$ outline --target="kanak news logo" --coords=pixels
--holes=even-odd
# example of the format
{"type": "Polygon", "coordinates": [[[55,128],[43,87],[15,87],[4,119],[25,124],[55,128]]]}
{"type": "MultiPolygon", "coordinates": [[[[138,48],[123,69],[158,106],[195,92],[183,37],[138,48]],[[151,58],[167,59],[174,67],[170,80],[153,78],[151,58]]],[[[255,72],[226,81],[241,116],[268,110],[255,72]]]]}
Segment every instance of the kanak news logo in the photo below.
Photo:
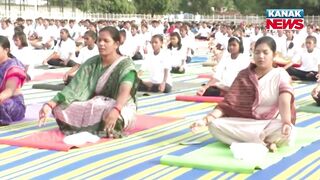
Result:
{"type": "Polygon", "coordinates": [[[278,30],[276,29],[289,30],[287,29],[296,30],[301,30],[304,26],[304,10],[302,9],[266,9],[266,29],[273,29],[278,30]]]}

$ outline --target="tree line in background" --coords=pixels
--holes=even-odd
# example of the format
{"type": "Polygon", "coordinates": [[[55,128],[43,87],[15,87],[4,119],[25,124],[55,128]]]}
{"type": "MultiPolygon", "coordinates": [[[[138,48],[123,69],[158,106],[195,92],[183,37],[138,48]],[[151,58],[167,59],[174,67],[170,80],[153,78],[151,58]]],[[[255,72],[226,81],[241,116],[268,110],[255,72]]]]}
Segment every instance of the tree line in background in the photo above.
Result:
{"type": "MultiPolygon", "coordinates": [[[[320,15],[320,0],[47,0],[47,6],[59,6],[60,8],[69,7],[80,9],[82,11],[96,13],[94,12],[103,13],[114,13],[129,14],[133,13],[146,14],[177,14],[181,12],[186,13],[206,15],[221,13],[226,13],[230,12],[235,13],[240,13],[244,15],[264,15],[265,9],[270,8],[300,8],[304,9],[306,15],[320,15]]],[[[10,0],[6,0],[5,3],[10,2],[10,0]]],[[[24,3],[24,0],[20,1],[24,3]]]]}

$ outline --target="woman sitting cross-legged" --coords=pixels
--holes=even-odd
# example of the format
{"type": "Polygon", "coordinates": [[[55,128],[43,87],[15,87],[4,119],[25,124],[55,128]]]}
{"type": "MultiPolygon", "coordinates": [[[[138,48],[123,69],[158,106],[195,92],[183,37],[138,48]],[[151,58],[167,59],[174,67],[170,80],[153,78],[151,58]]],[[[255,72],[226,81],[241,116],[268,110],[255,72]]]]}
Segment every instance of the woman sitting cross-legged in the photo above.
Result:
{"type": "Polygon", "coordinates": [[[78,64],[74,61],[75,59],[76,44],[75,43],[71,38],[68,30],[64,28],[60,30],[60,36],[61,40],[57,43],[52,54],[43,61],[43,64],[47,64],[55,66],[68,67],[72,67],[77,65],[78,64]]]}
{"type": "Polygon", "coordinates": [[[44,124],[51,109],[61,131],[67,135],[85,131],[95,134],[101,137],[121,137],[124,130],[130,128],[135,123],[136,113],[136,99],[135,97],[137,85],[137,74],[132,60],[127,57],[121,56],[118,52],[120,37],[119,32],[115,27],[108,26],[100,30],[98,40],[99,55],[92,57],[83,64],[81,66],[71,82],[51,100],[44,104],[39,114],[39,127],[44,124]]]}
{"type": "Polygon", "coordinates": [[[216,108],[203,119],[196,122],[191,125],[193,130],[200,126],[206,125],[213,136],[219,140],[227,144],[231,144],[235,142],[241,142],[260,143],[268,147],[271,151],[275,151],[277,147],[288,143],[293,140],[292,132],[295,122],[296,113],[295,115],[293,88],[290,84],[291,79],[287,72],[282,68],[273,68],[273,59],[275,55],[276,47],[276,43],[271,37],[265,36],[257,40],[254,50],[254,60],[255,64],[252,64],[247,68],[241,71],[236,78],[225,97],[223,102],[219,103],[216,108]]]}
{"type": "Polygon", "coordinates": [[[8,38],[0,35],[0,126],[4,125],[8,125],[13,122],[19,121],[23,119],[25,115],[26,108],[24,104],[24,99],[20,88],[21,88],[26,79],[25,67],[20,61],[13,57],[10,53],[10,44],[8,38]]]}

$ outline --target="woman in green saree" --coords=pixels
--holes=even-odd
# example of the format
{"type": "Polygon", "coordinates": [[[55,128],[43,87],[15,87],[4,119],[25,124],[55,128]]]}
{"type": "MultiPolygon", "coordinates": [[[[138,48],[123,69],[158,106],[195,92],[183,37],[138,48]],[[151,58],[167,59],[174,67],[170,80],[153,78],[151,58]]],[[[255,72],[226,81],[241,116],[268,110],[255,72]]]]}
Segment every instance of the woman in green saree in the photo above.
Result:
{"type": "Polygon", "coordinates": [[[100,30],[98,40],[99,55],[93,57],[88,60],[82,65],[72,81],[50,101],[44,104],[39,113],[39,126],[43,126],[51,110],[61,131],[67,135],[85,131],[95,134],[101,137],[121,137],[124,130],[132,127],[135,121],[136,109],[136,100],[135,96],[137,87],[137,75],[133,61],[129,58],[121,56],[118,50],[120,38],[119,31],[113,27],[106,27],[100,30]]]}

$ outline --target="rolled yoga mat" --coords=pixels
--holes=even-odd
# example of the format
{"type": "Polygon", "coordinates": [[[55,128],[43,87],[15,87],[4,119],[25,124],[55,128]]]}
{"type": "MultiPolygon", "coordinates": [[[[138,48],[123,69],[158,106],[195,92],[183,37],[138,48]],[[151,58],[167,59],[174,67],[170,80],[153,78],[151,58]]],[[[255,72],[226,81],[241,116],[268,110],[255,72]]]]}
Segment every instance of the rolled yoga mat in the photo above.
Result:
{"type": "Polygon", "coordinates": [[[209,79],[213,77],[212,74],[201,74],[196,77],[198,78],[208,78],[209,79]]]}
{"type": "Polygon", "coordinates": [[[181,156],[165,155],[161,157],[160,162],[161,164],[166,165],[192,168],[209,170],[229,172],[246,173],[253,173],[257,169],[264,169],[276,163],[285,157],[293,155],[302,148],[309,145],[314,142],[320,139],[320,130],[311,128],[296,128],[297,131],[295,143],[291,146],[283,146],[278,148],[277,152],[273,153],[268,153],[262,160],[254,162],[248,161],[239,160],[234,158],[232,152],[227,145],[220,142],[216,142],[203,147],[199,149],[183,155],[181,156]]]}
{"type": "MultiPolygon", "coordinates": [[[[278,66],[283,67],[287,64],[281,63],[276,63],[278,66]]],[[[301,64],[294,64],[291,66],[296,68],[301,66],[301,64]]]]}
{"type": "Polygon", "coordinates": [[[191,63],[196,63],[201,62],[205,62],[209,59],[206,57],[200,57],[196,56],[198,57],[192,57],[190,64],[191,63]]]}
{"type": "Polygon", "coordinates": [[[208,96],[176,96],[176,100],[179,101],[185,101],[202,102],[208,102],[217,103],[223,101],[224,97],[208,96]]]}
{"type": "Polygon", "coordinates": [[[44,89],[48,90],[61,91],[65,86],[65,84],[64,83],[58,84],[54,84],[43,83],[39,84],[35,84],[31,87],[34,89],[44,89]]]}
{"type": "Polygon", "coordinates": [[[310,103],[312,104],[308,104],[303,106],[298,107],[297,111],[301,112],[316,113],[320,113],[320,106],[316,106],[318,105],[315,103],[310,103]]]}
{"type": "Polygon", "coordinates": [[[202,63],[202,66],[205,67],[213,67],[217,65],[219,63],[211,61],[207,61],[207,62],[202,63]]]}

